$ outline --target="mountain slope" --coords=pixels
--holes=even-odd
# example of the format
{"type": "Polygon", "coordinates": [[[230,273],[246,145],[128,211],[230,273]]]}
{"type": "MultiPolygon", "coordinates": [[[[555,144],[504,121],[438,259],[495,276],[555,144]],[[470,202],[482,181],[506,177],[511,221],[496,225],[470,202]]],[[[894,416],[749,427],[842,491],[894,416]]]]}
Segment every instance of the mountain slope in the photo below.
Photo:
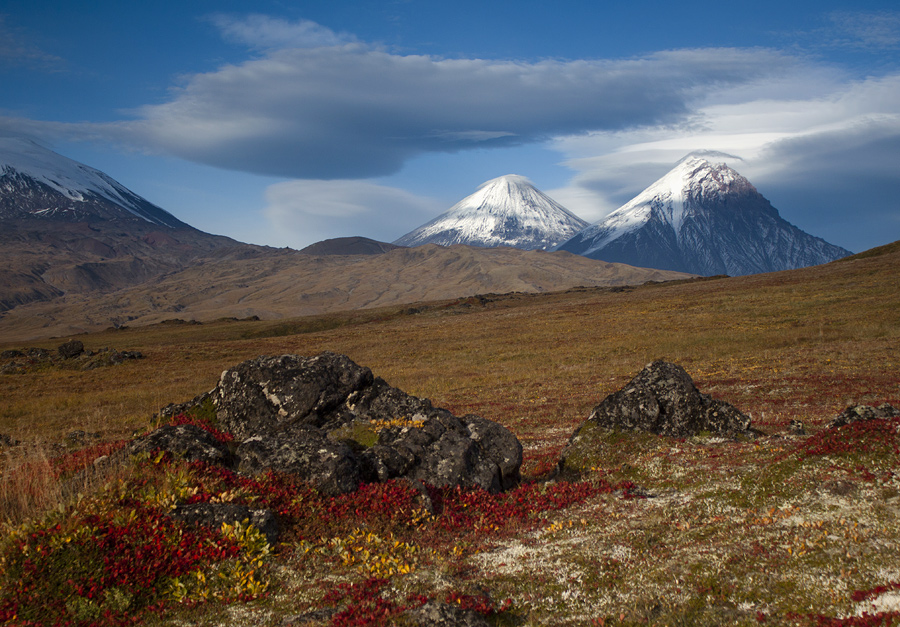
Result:
{"type": "Polygon", "coordinates": [[[51,299],[68,294],[109,292],[145,281],[159,274],[182,269],[198,257],[223,247],[246,246],[228,238],[208,234],[193,228],[129,190],[102,172],[57,154],[28,140],[0,137],[0,254],[4,262],[0,267],[0,313],[26,303],[51,299]]]}
{"type": "Polygon", "coordinates": [[[187,228],[188,226],[164,210],[137,195],[100,171],[62,156],[29,140],[18,138],[0,137],[0,219],[20,219],[37,218],[70,221],[99,220],[141,220],[152,224],[174,228],[187,228]]]}
{"type": "Polygon", "coordinates": [[[394,244],[402,246],[417,246],[430,243],[448,246],[458,244],[482,247],[508,246],[526,250],[551,249],[589,225],[538,190],[523,176],[507,175],[485,182],[476,191],[433,220],[396,240],[394,244]]]}
{"type": "Polygon", "coordinates": [[[559,249],[597,259],[706,275],[726,274],[742,275],[791,269],[821,264],[848,255],[849,251],[806,233],[781,218],[777,211],[746,178],[724,164],[715,165],[700,157],[689,155],[664,176],[625,205],[594,225],[588,227],[560,246],[559,249]]]}
{"type": "Polygon", "coordinates": [[[602,262],[568,254],[506,248],[488,249],[473,247],[428,245],[412,248],[399,248],[377,255],[339,255],[315,256],[287,249],[224,249],[210,253],[182,270],[149,279],[144,283],[109,294],[69,294],[55,300],[20,306],[0,317],[0,337],[28,339],[74,333],[123,324],[142,325],[173,318],[211,320],[223,317],[242,318],[255,315],[270,319],[464,297],[482,293],[537,292],[562,290],[579,286],[619,286],[686,278],[690,275],[602,262]]]}

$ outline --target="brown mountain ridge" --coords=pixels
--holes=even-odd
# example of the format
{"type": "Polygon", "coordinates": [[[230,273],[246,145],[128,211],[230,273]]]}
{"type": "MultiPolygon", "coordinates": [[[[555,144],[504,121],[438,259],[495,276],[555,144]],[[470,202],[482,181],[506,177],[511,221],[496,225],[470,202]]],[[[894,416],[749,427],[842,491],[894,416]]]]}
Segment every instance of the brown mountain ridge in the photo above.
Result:
{"type": "MultiPolygon", "coordinates": [[[[445,247],[430,245],[414,248],[396,248],[382,254],[340,255],[312,255],[298,251],[238,245],[220,247],[193,258],[186,267],[162,272],[136,284],[106,291],[72,280],[65,284],[69,291],[45,301],[22,304],[0,315],[0,337],[25,340],[97,330],[111,326],[151,324],[174,318],[203,321],[226,317],[275,319],[340,311],[463,297],[480,293],[539,292],[562,290],[578,286],[618,286],[687,278],[691,275],[597,261],[566,253],[550,253],[506,248],[486,249],[463,246],[445,247]]],[[[79,272],[85,272],[85,262],[81,262],[79,272]]]]}

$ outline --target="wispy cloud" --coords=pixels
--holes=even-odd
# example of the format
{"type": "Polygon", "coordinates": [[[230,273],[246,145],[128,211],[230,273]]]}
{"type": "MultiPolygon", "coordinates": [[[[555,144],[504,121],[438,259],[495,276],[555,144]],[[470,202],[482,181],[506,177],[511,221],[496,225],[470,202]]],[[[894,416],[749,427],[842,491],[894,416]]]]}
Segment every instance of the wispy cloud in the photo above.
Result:
{"type": "Polygon", "coordinates": [[[346,33],[337,33],[315,22],[307,20],[290,21],[259,14],[242,17],[225,14],[214,14],[207,18],[221,33],[226,40],[260,50],[270,50],[280,48],[300,48],[336,46],[356,42],[356,37],[346,33]]]}
{"type": "Polygon", "coordinates": [[[900,49],[900,12],[863,12],[837,11],[829,15],[831,26],[829,30],[829,36],[825,41],[828,45],[842,47],[884,50],[895,50],[900,49]]]}
{"type": "Polygon", "coordinates": [[[414,195],[406,191],[366,181],[295,180],[270,185],[265,194],[267,205],[263,213],[277,228],[294,233],[304,241],[313,241],[335,237],[362,234],[372,238],[391,241],[403,234],[397,230],[397,224],[418,224],[427,220],[443,209],[432,199],[414,195]]]}
{"type": "Polygon", "coordinates": [[[569,199],[568,208],[594,222],[622,205],[672,167],[684,154],[701,149],[720,151],[734,157],[721,155],[714,160],[726,162],[750,179],[788,219],[816,235],[852,249],[864,248],[863,241],[871,239],[871,223],[894,224],[893,239],[900,238],[900,219],[884,221],[891,215],[900,216],[900,201],[884,199],[900,199],[900,182],[895,165],[900,154],[900,113],[895,106],[900,100],[900,74],[857,81],[832,83],[826,93],[801,99],[767,99],[711,105],[698,109],[694,126],[678,128],[647,128],[610,133],[561,137],[553,143],[575,173],[569,187],[550,192],[558,200],[569,199]]]}
{"type": "Polygon", "coordinates": [[[26,33],[7,24],[3,15],[0,13],[0,69],[22,68],[31,71],[54,72],[65,70],[66,63],[62,58],[48,53],[28,41],[28,37],[26,33]]]}

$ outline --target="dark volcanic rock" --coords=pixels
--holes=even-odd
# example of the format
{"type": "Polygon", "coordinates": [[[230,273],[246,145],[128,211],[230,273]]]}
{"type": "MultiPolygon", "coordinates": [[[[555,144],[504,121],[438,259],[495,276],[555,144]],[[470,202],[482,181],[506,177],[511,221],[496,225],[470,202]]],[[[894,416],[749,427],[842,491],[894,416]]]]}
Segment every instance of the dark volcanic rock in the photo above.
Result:
{"type": "Polygon", "coordinates": [[[197,504],[179,505],[169,514],[174,518],[192,524],[202,525],[218,529],[223,525],[248,522],[259,530],[266,538],[269,544],[275,544],[278,536],[278,526],[274,515],[270,510],[264,509],[252,510],[246,506],[232,503],[195,503],[197,504]]]}
{"type": "Polygon", "coordinates": [[[61,345],[57,348],[58,354],[65,359],[71,359],[81,355],[84,351],[84,346],[81,341],[73,339],[61,345]]]}
{"type": "Polygon", "coordinates": [[[434,601],[429,601],[421,606],[407,611],[402,614],[404,620],[403,624],[419,627],[488,627],[490,624],[484,616],[473,610],[464,609],[456,605],[434,601]]]}
{"type": "Polygon", "coordinates": [[[848,407],[840,414],[827,424],[825,428],[837,428],[855,422],[876,419],[883,419],[900,417],[900,410],[886,403],[876,407],[865,405],[857,405],[848,407]]]}
{"type": "Polygon", "coordinates": [[[219,441],[207,431],[194,425],[187,424],[183,425],[165,426],[134,440],[129,444],[129,453],[134,454],[143,452],[150,453],[156,451],[168,451],[189,461],[200,461],[223,465],[231,465],[233,458],[227,445],[219,441]]]}
{"type": "Polygon", "coordinates": [[[224,372],[213,394],[219,420],[223,427],[240,439],[275,431],[289,424],[297,424],[321,427],[353,393],[372,384],[373,378],[370,370],[357,365],[346,356],[324,353],[316,357],[303,357],[295,355],[285,355],[274,357],[263,356],[240,364],[224,372]]]}
{"type": "Polygon", "coordinates": [[[610,395],[594,408],[588,420],[608,429],[647,431],[659,435],[674,437],[685,437],[705,432],[729,436],[754,434],[750,428],[750,418],[726,402],[715,400],[697,390],[691,378],[681,366],[662,361],[657,361],[648,365],[621,390],[610,395]]]}
{"type": "Polygon", "coordinates": [[[560,462],[560,470],[579,470],[586,460],[594,459],[604,433],[619,431],[637,431],[672,437],[684,437],[706,433],[730,437],[743,436],[754,437],[760,433],[750,427],[750,418],[728,403],[713,399],[697,390],[691,378],[684,369],[677,365],[662,361],[657,361],[648,365],[622,389],[608,396],[594,408],[589,418],[576,429],[562,455],[560,462]]]}
{"type": "Polygon", "coordinates": [[[168,406],[162,414],[187,413],[202,405],[213,405],[218,427],[235,435],[239,444],[235,452],[240,472],[259,473],[269,469],[296,474],[327,494],[336,494],[355,490],[360,483],[404,478],[436,486],[450,485],[477,486],[496,493],[518,484],[523,449],[515,436],[497,423],[472,415],[459,418],[443,409],[433,407],[429,400],[411,396],[391,386],[345,356],[325,352],[315,357],[288,355],[274,357],[264,356],[243,363],[222,373],[218,387],[186,404],[168,406]]]}
{"type": "Polygon", "coordinates": [[[302,426],[273,434],[253,436],[243,441],[237,449],[236,454],[239,459],[238,471],[254,474],[270,470],[295,474],[312,484],[323,493],[335,495],[356,490],[360,483],[359,463],[352,451],[346,444],[329,440],[325,435],[313,428],[302,426]]]}

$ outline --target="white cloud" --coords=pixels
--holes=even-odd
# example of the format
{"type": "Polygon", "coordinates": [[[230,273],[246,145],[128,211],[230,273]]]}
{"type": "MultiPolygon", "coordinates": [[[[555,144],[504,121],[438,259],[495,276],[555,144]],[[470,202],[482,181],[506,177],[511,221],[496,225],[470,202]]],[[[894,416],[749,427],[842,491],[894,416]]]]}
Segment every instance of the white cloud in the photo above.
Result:
{"type": "Polygon", "coordinates": [[[330,238],[360,235],[383,241],[392,241],[438,214],[442,210],[434,200],[412,194],[406,191],[365,181],[294,180],[270,185],[265,192],[267,206],[264,213],[276,228],[294,233],[297,241],[308,243],[330,238]]]}
{"type": "Polygon", "coordinates": [[[207,19],[218,29],[226,40],[246,45],[252,48],[261,50],[296,47],[301,48],[329,46],[335,46],[357,41],[354,36],[344,33],[339,34],[310,20],[289,21],[259,14],[252,15],[241,18],[225,14],[214,14],[207,19]]]}
{"type": "Polygon", "coordinates": [[[282,177],[317,179],[368,178],[396,173],[410,159],[425,153],[451,153],[469,149],[521,145],[573,133],[684,123],[698,103],[726,87],[775,79],[799,65],[795,59],[771,50],[710,49],[664,51],[633,59],[518,62],[505,60],[459,59],[395,54],[353,41],[311,22],[290,23],[257,15],[241,20],[219,16],[214,19],[226,37],[264,50],[260,57],[187,77],[181,87],[172,90],[170,101],[133,110],[134,120],[105,124],[69,125],[69,135],[99,135],[124,143],[221,168],[282,177]]]}
{"type": "Polygon", "coordinates": [[[747,176],[786,218],[812,233],[856,251],[868,246],[873,237],[900,239],[900,230],[892,215],[900,215],[900,183],[895,166],[900,152],[900,115],[895,106],[900,100],[900,74],[854,82],[831,84],[832,92],[812,99],[758,100],[709,106],[699,109],[691,127],[656,127],[627,131],[557,138],[553,146],[567,157],[566,164],[576,172],[569,188],[553,191],[554,198],[570,198],[568,208],[590,220],[599,220],[654,182],[688,152],[706,149],[730,154],[739,158],[719,158],[747,176]],[[872,224],[893,222],[887,231],[873,233],[872,224]]]}

